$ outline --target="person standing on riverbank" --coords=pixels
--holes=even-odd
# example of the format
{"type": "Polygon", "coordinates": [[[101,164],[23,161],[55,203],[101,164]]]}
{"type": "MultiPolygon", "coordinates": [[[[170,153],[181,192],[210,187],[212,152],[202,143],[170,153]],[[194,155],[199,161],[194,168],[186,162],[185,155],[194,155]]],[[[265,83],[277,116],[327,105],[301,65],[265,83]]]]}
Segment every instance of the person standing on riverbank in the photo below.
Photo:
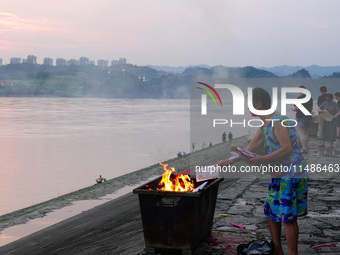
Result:
{"type": "MultiPolygon", "coordinates": [[[[337,138],[340,138],[340,116],[338,116],[337,119],[337,138]]],[[[337,100],[337,103],[340,110],[340,92],[336,92],[334,95],[336,100],[337,100]]]]}
{"type": "Polygon", "coordinates": [[[340,110],[338,104],[333,101],[333,95],[331,94],[326,94],[326,101],[324,102],[319,106],[318,111],[322,113],[323,112],[327,111],[332,115],[332,119],[328,121],[324,119],[322,131],[323,129],[322,138],[322,143],[317,147],[321,148],[325,147],[325,141],[331,142],[330,143],[330,149],[333,149],[333,144],[336,140],[337,119],[337,118],[340,114],[340,110]]]}
{"type": "MultiPolygon", "coordinates": [[[[320,107],[320,106],[325,100],[327,93],[327,88],[325,86],[321,86],[320,89],[321,94],[318,98],[317,102],[317,106],[320,107]]],[[[319,113],[318,118],[318,124],[319,122],[317,136],[320,139],[322,139],[323,130],[322,132],[323,125],[323,122],[324,120],[319,113]]]]}
{"type": "Polygon", "coordinates": [[[226,140],[227,134],[224,132],[223,131],[222,138],[222,142],[226,142],[226,140]]]}
{"type": "Polygon", "coordinates": [[[233,133],[232,135],[231,130],[228,134],[228,142],[230,143],[233,139],[233,133]]]}
{"type": "MultiPolygon", "coordinates": [[[[312,122],[312,116],[310,115],[305,115],[299,108],[295,106],[292,110],[296,112],[297,128],[298,133],[301,145],[301,151],[303,154],[307,153],[308,135],[308,130],[312,122]]],[[[301,104],[311,113],[312,113],[313,107],[313,100],[311,97],[308,102],[301,104]]],[[[300,94],[297,99],[305,98],[306,96],[305,94],[301,93],[300,94]]],[[[304,86],[300,86],[300,88],[305,88],[304,86]]]]}
{"type": "MultiPolygon", "coordinates": [[[[307,196],[308,182],[306,177],[303,172],[299,175],[295,176],[296,172],[294,170],[279,178],[272,178],[268,188],[267,198],[264,205],[264,213],[267,217],[268,226],[274,243],[276,255],[282,255],[283,251],[281,243],[281,226],[283,222],[286,239],[288,244],[288,254],[293,255],[298,253],[298,240],[299,230],[297,222],[298,217],[307,215],[307,196]]],[[[264,125],[260,127],[251,141],[244,149],[251,152],[255,151],[264,144],[267,154],[263,156],[254,153],[254,157],[248,161],[250,164],[257,165],[267,164],[286,167],[293,169],[304,169],[306,165],[306,161],[302,155],[301,150],[297,142],[296,131],[293,124],[288,117],[277,112],[274,112],[266,115],[256,115],[252,113],[252,116],[258,117],[263,121],[264,125]],[[285,121],[285,125],[281,124],[285,121]]],[[[271,98],[268,92],[261,88],[254,88],[252,97],[253,107],[257,110],[267,110],[271,108],[271,98]]],[[[235,162],[228,159],[215,163],[220,166],[226,166],[235,162]]]]}

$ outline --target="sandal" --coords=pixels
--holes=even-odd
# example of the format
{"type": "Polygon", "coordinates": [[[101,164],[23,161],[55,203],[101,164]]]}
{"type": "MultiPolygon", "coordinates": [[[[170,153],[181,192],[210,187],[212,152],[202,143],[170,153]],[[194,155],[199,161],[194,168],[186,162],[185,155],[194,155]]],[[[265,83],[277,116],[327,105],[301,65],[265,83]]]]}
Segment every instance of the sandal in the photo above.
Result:
{"type": "Polygon", "coordinates": [[[301,153],[304,154],[308,154],[308,151],[303,149],[301,149],[301,153]]]}

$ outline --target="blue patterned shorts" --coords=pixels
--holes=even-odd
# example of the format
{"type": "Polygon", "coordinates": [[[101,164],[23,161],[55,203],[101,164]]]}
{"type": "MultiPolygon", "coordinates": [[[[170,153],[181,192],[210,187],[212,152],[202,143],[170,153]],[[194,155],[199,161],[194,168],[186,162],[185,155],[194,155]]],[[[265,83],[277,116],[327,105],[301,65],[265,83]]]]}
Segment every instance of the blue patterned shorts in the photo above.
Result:
{"type": "Polygon", "coordinates": [[[287,179],[273,178],[268,188],[267,199],[264,205],[264,213],[267,217],[276,222],[281,222],[286,223],[296,221],[298,216],[303,216],[307,215],[307,200],[308,182],[307,178],[293,178],[287,179]]]}

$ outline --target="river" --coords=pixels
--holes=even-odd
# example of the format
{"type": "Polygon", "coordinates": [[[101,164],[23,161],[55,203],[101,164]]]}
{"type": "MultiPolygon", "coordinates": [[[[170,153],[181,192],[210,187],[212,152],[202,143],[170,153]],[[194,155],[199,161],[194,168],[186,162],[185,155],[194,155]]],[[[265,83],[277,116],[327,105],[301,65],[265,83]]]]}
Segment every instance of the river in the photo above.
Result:
{"type": "Polygon", "coordinates": [[[0,215],[38,203],[94,184],[99,175],[109,179],[125,174],[176,156],[178,151],[188,151],[190,146],[189,125],[189,100],[115,99],[91,98],[0,98],[0,195],[0,215]]]}
{"type": "MultiPolygon", "coordinates": [[[[207,145],[221,142],[222,132],[231,130],[227,125],[216,128],[214,131],[195,133],[193,126],[190,130],[190,100],[160,99],[120,99],[98,98],[28,98],[2,97],[0,101],[0,206],[0,215],[30,206],[94,184],[96,179],[101,175],[108,179],[114,178],[175,157],[179,151],[190,152],[193,141],[196,146],[195,150],[202,148],[203,142],[207,145]]],[[[236,127],[233,131],[234,138],[248,133],[249,129],[236,127]]]]}

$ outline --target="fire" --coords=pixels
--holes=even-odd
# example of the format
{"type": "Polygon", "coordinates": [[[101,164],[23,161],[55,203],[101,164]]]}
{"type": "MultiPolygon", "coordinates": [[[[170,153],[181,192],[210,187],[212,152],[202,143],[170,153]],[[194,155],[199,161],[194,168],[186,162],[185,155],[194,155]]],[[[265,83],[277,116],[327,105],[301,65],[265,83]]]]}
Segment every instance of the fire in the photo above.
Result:
{"type": "Polygon", "coordinates": [[[174,166],[169,169],[167,168],[168,164],[159,163],[163,166],[164,173],[163,173],[161,181],[160,181],[158,185],[162,187],[156,190],[170,191],[189,192],[193,190],[194,190],[194,185],[193,180],[190,179],[189,175],[177,174],[173,174],[175,171],[174,166]]]}

